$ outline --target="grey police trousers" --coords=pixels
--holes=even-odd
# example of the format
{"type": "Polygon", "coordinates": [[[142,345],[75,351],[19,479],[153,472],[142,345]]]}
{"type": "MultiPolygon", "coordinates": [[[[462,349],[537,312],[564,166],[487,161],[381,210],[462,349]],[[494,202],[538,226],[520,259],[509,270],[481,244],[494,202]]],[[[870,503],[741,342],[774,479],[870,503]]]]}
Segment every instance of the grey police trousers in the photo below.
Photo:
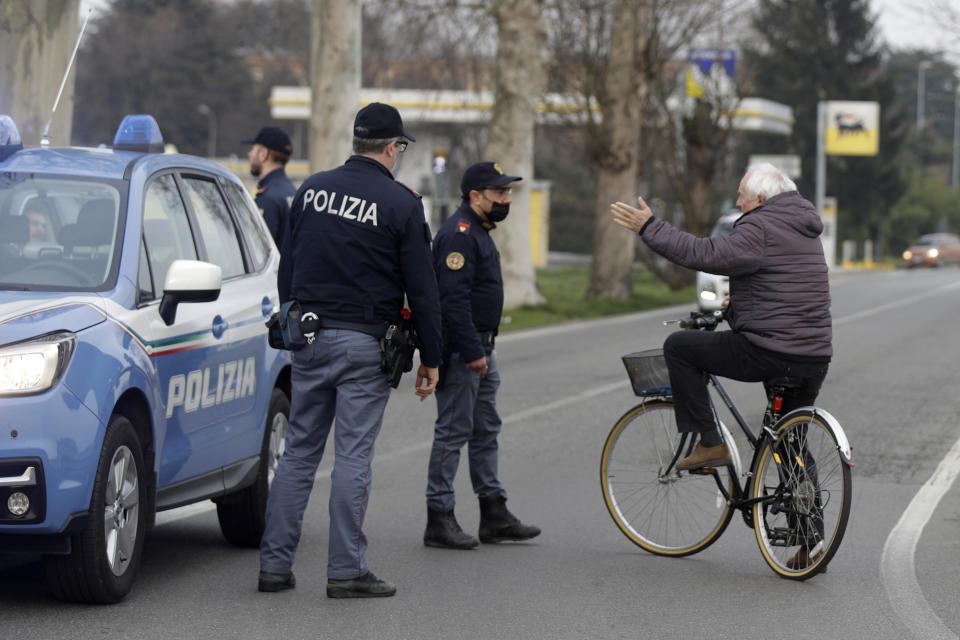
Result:
{"type": "Polygon", "coordinates": [[[479,373],[469,371],[458,353],[451,354],[442,389],[436,391],[438,418],[435,424],[433,445],[429,462],[426,498],[428,508],[437,511],[450,511],[455,506],[454,483],[462,447],[467,443],[471,482],[476,496],[487,498],[507,495],[498,479],[498,438],[501,428],[501,421],[496,408],[496,393],[501,381],[494,351],[490,350],[486,355],[488,366],[487,374],[482,378],[479,373]]]}
{"type": "Polygon", "coordinates": [[[385,375],[380,371],[380,341],[369,335],[351,330],[325,329],[317,332],[316,341],[293,354],[291,413],[284,451],[272,484],[267,504],[266,527],[260,546],[260,567],[263,572],[285,573],[291,570],[301,533],[303,517],[334,418],[336,422],[334,437],[335,456],[329,501],[330,519],[327,576],[331,579],[351,579],[367,573],[366,557],[367,539],[362,529],[369,497],[374,443],[379,433],[390,392],[385,375]]]}

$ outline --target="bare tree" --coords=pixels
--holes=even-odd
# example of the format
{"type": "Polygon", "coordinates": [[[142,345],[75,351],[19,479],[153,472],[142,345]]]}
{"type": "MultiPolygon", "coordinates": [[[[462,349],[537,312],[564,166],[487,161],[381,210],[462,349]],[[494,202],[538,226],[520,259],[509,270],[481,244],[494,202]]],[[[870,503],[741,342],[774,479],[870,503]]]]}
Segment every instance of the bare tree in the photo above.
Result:
{"type": "Polygon", "coordinates": [[[310,163],[312,171],[326,170],[342,164],[350,155],[352,143],[352,123],[359,104],[360,70],[361,0],[313,0],[311,39],[311,72],[310,163]]]}
{"type": "MultiPolygon", "coordinates": [[[[545,88],[546,50],[546,30],[542,17],[542,0],[496,0],[491,8],[498,30],[498,49],[494,69],[494,109],[487,133],[487,142],[484,153],[485,158],[499,161],[508,174],[524,176],[528,180],[534,176],[534,137],[536,106],[545,88]]],[[[507,309],[543,303],[544,299],[537,287],[530,242],[530,183],[520,182],[515,185],[511,215],[504,223],[498,242],[502,257],[505,305],[507,309]]]]}
{"type": "MultiPolygon", "coordinates": [[[[728,0],[563,0],[556,5],[554,32],[555,69],[551,81],[555,90],[582,92],[586,131],[598,182],[592,267],[588,296],[624,299],[632,294],[632,268],[637,240],[611,222],[608,205],[615,200],[635,202],[640,175],[664,172],[671,192],[663,195],[680,203],[687,221],[695,221],[691,231],[699,232],[706,226],[700,221],[714,215],[712,186],[715,170],[722,157],[730,120],[730,104],[723,105],[712,95],[688,103],[676,93],[687,64],[681,58],[685,48],[713,43],[704,29],[719,22],[732,3],[728,0]],[[645,143],[643,132],[656,132],[657,145],[645,143]]],[[[673,288],[690,282],[693,275],[641,251],[641,259],[673,288]]]]}
{"type": "MultiPolygon", "coordinates": [[[[510,217],[500,225],[503,231],[497,237],[504,280],[505,309],[542,303],[544,299],[538,290],[530,243],[530,181],[534,176],[534,136],[537,105],[543,95],[547,67],[546,44],[547,32],[543,18],[544,0],[494,0],[490,3],[471,0],[395,0],[395,7],[414,19],[404,21],[408,33],[437,34],[435,38],[425,37],[406,43],[405,51],[425,53],[440,46],[448,53],[451,60],[460,60],[461,76],[472,76],[466,87],[482,85],[488,76],[486,72],[491,64],[494,101],[491,119],[486,129],[482,153],[464,159],[467,164],[483,160],[499,161],[506,173],[523,176],[526,181],[515,184],[510,217]],[[491,19],[496,29],[496,52],[485,44],[491,39],[488,24],[491,19]],[[456,29],[453,41],[445,40],[443,27],[456,29]]],[[[442,71],[449,60],[442,60],[434,66],[442,71]]]]}
{"type": "Polygon", "coordinates": [[[617,0],[613,10],[609,49],[599,99],[603,119],[595,143],[594,154],[598,167],[598,184],[593,259],[588,296],[621,299],[629,298],[632,293],[632,266],[634,258],[635,238],[614,224],[609,212],[609,204],[615,201],[633,201],[636,191],[641,125],[641,104],[647,89],[642,73],[640,47],[644,41],[637,37],[647,18],[646,4],[641,0],[617,0]]]}
{"type": "MultiPolygon", "coordinates": [[[[16,122],[25,144],[38,144],[48,120],[75,44],[79,26],[77,0],[35,0],[31,2],[0,2],[0,113],[10,114],[16,122]]],[[[60,144],[70,144],[73,107],[73,93],[75,70],[71,70],[50,129],[51,139],[60,144]]]]}

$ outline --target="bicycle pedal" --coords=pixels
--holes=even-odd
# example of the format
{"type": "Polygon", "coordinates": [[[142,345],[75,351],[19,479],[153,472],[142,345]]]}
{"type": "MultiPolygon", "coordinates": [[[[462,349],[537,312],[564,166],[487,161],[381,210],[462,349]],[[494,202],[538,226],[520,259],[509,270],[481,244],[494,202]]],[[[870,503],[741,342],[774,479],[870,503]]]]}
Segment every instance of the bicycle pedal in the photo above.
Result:
{"type": "Polygon", "coordinates": [[[688,474],[693,475],[716,475],[717,473],[716,468],[710,467],[700,467],[702,468],[692,469],[688,470],[688,474]]]}

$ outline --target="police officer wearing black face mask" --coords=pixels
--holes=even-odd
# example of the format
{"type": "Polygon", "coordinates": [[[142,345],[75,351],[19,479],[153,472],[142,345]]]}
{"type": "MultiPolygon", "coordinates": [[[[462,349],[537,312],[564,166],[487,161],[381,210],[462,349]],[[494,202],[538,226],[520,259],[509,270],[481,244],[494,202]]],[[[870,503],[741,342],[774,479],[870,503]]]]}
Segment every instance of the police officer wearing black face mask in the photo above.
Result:
{"type": "Polygon", "coordinates": [[[292,143],[287,133],[282,128],[269,126],[261,129],[255,138],[241,141],[251,145],[248,154],[251,175],[259,178],[255,200],[262,213],[277,247],[281,247],[288,224],[288,214],[296,189],[285,173],[285,166],[292,155],[292,143]]]}
{"type": "Polygon", "coordinates": [[[506,493],[498,478],[498,437],[502,424],[496,409],[496,393],[500,383],[494,348],[503,305],[503,285],[499,255],[490,233],[508,214],[511,201],[511,184],[522,178],[506,175],[494,162],[481,162],[468,167],[461,181],[462,205],[442,226],[435,237],[433,250],[443,313],[444,343],[443,381],[437,392],[438,415],[429,465],[426,496],[428,519],[423,542],[428,546],[470,550],[482,543],[529,540],[540,534],[539,528],[521,523],[506,507],[506,493]],[[454,481],[462,448],[467,443],[471,481],[480,506],[479,541],[461,529],[454,515],[454,481]]]}
{"type": "Polygon", "coordinates": [[[335,459],[331,480],[327,596],[333,598],[381,597],[395,594],[395,586],[376,577],[366,565],[367,539],[362,529],[370,492],[372,457],[391,389],[381,368],[381,341],[388,322],[398,321],[406,293],[420,340],[421,365],[417,374],[415,393],[423,400],[435,389],[441,360],[440,307],[430,245],[430,234],[419,195],[394,180],[390,170],[413,137],[404,130],[399,112],[392,106],[375,102],[360,110],[355,119],[353,149],[355,154],[338,168],[313,175],[302,184],[292,203],[290,236],[282,251],[278,281],[281,302],[296,300],[318,327],[312,342],[292,353],[291,412],[285,446],[268,498],[266,528],[261,541],[259,590],[278,591],[294,587],[292,568],[307,503],[332,423],[336,418],[335,459]]]}

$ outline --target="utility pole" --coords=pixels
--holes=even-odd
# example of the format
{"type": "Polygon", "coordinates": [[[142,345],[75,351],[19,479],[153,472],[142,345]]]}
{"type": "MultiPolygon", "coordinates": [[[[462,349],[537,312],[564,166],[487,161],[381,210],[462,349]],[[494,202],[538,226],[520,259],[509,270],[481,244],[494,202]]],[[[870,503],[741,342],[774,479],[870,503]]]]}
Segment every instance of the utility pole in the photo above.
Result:
{"type": "Polygon", "coordinates": [[[918,68],[917,101],[917,105],[916,126],[917,130],[922,129],[925,123],[925,71],[932,66],[932,62],[924,60],[919,63],[918,68]]]}
{"type": "Polygon", "coordinates": [[[960,188],[960,83],[955,83],[955,106],[954,123],[953,146],[953,158],[951,182],[952,187],[956,188],[960,188]]]}

